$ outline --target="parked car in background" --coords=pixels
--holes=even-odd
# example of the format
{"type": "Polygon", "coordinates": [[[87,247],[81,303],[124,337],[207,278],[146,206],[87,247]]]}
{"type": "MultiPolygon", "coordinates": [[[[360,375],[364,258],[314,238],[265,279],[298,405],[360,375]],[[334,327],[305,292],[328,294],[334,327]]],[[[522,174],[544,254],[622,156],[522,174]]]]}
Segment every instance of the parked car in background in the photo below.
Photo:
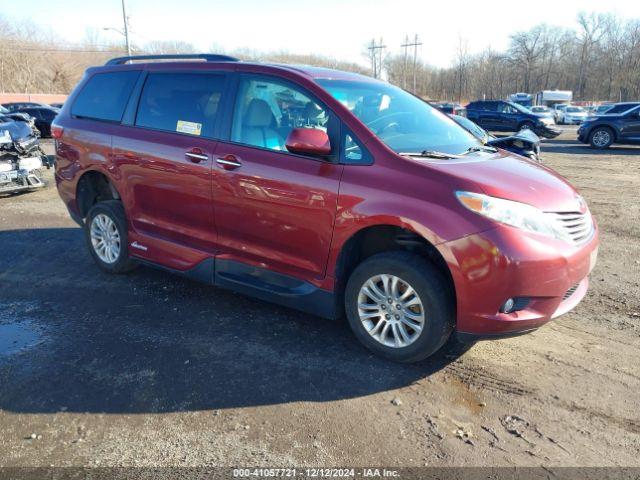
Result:
{"type": "Polygon", "coordinates": [[[37,189],[45,186],[41,171],[43,166],[50,167],[49,159],[40,148],[38,139],[26,123],[12,120],[0,115],[0,194],[5,194],[37,189]]]}
{"type": "Polygon", "coordinates": [[[467,117],[483,128],[489,131],[496,131],[515,132],[525,129],[529,129],[542,136],[548,138],[554,138],[560,134],[560,130],[554,128],[554,123],[553,119],[533,112],[527,108],[520,105],[505,101],[497,100],[490,100],[488,101],[475,101],[467,105],[467,117]]]}
{"type": "Polygon", "coordinates": [[[620,144],[640,144],[640,103],[635,102],[631,103],[622,103],[613,105],[605,114],[593,117],[584,122],[578,130],[578,140],[583,143],[587,143],[596,148],[607,148],[615,143],[620,144]]]}
{"type": "Polygon", "coordinates": [[[533,95],[523,92],[512,94],[508,96],[508,101],[530,108],[533,102],[533,95]]]}
{"type": "Polygon", "coordinates": [[[585,119],[590,115],[583,107],[570,105],[565,108],[558,113],[559,119],[558,123],[571,125],[583,123],[585,119]]]}
{"type": "Polygon", "coordinates": [[[601,115],[606,113],[615,105],[613,104],[605,104],[597,106],[596,106],[592,113],[594,115],[601,115]]]}
{"type": "Polygon", "coordinates": [[[550,108],[545,106],[537,105],[538,106],[534,106],[530,107],[530,110],[534,113],[540,116],[553,119],[555,124],[555,120],[554,113],[550,108]]]}
{"type": "Polygon", "coordinates": [[[48,105],[32,102],[12,102],[8,103],[5,103],[1,105],[6,108],[10,112],[14,112],[19,111],[25,108],[43,107],[47,107],[48,105]]]}
{"type": "Polygon", "coordinates": [[[479,139],[483,144],[503,149],[535,161],[541,163],[539,155],[540,151],[540,139],[531,129],[524,129],[512,135],[504,137],[497,137],[488,132],[468,118],[456,115],[449,115],[452,119],[479,139]]]}
{"type": "Polygon", "coordinates": [[[560,119],[561,113],[570,105],[568,104],[563,103],[559,104],[555,104],[553,108],[554,118],[556,123],[560,123],[560,119]]]}
{"type": "Polygon", "coordinates": [[[4,107],[0,105],[0,115],[6,118],[16,121],[23,122],[28,124],[32,131],[38,138],[42,135],[35,124],[35,118],[23,112],[11,112],[4,107]]]}
{"type": "Polygon", "coordinates": [[[59,109],[47,106],[42,106],[40,107],[28,107],[22,109],[18,112],[27,114],[34,118],[35,126],[40,132],[43,137],[51,137],[51,125],[54,119],[59,112],[59,109]]]}
{"type": "Polygon", "coordinates": [[[355,336],[373,352],[396,361],[415,362],[436,352],[453,333],[467,341],[531,331],[574,308],[588,292],[588,276],[597,261],[598,229],[584,200],[566,180],[549,169],[485,145],[450,118],[399,87],[357,74],[314,67],[245,62],[217,55],[121,57],[87,71],[52,125],[56,143],[56,181],[59,193],[72,218],[82,225],[89,250],[98,267],[109,273],[127,272],[140,261],[247,294],[334,319],[345,314],[355,336]]]}
{"type": "Polygon", "coordinates": [[[442,112],[449,114],[462,116],[466,116],[466,110],[463,106],[458,103],[446,102],[437,102],[430,104],[442,112]]]}

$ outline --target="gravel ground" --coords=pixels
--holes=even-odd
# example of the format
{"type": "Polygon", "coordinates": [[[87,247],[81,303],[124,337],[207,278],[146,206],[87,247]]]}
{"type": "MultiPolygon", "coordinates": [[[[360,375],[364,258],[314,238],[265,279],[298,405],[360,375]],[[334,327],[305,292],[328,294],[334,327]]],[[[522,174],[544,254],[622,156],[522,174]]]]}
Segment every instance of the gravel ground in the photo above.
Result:
{"type": "Polygon", "coordinates": [[[107,276],[96,268],[85,247],[81,231],[71,222],[51,183],[45,190],[0,199],[0,466],[230,466],[346,465],[473,466],[640,466],[640,255],[640,149],[616,147],[602,153],[576,144],[574,128],[543,145],[543,160],[575,184],[587,200],[602,229],[599,259],[587,297],[575,310],[530,335],[478,344],[466,352],[451,350],[417,365],[396,365],[376,358],[360,347],[344,323],[329,322],[147,268],[122,276],[107,276]]]}

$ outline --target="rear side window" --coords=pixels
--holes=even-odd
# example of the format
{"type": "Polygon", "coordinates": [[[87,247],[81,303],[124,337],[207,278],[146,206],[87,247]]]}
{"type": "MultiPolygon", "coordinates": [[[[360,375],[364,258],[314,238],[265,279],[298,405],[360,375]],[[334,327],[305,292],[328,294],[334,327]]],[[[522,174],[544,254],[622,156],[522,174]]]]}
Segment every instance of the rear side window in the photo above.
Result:
{"type": "Polygon", "coordinates": [[[71,109],[72,116],[115,122],[120,122],[132,90],[141,71],[123,71],[121,72],[99,73],[91,77],[78,95],[71,109]]]}
{"type": "Polygon", "coordinates": [[[185,73],[158,73],[149,75],[145,83],[140,99],[136,121],[136,125],[153,129],[213,138],[216,117],[218,113],[225,82],[225,75],[215,74],[185,73]]]}
{"type": "Polygon", "coordinates": [[[496,102],[477,102],[475,103],[474,103],[472,108],[477,110],[486,111],[496,111],[497,107],[497,106],[496,102]]]}
{"type": "Polygon", "coordinates": [[[627,111],[632,109],[638,105],[636,104],[618,104],[620,105],[615,105],[611,108],[609,109],[604,113],[608,114],[612,114],[623,113],[627,111]]]}

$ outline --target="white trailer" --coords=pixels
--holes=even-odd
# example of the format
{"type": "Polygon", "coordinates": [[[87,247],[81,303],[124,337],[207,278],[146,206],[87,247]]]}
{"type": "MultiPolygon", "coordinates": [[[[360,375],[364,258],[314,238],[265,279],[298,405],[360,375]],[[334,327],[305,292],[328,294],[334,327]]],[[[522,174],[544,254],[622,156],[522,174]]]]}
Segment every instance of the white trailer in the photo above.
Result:
{"type": "Polygon", "coordinates": [[[537,93],[535,99],[535,105],[541,105],[548,106],[552,107],[557,104],[566,104],[571,103],[573,94],[572,95],[572,91],[564,90],[545,90],[537,93]]]}

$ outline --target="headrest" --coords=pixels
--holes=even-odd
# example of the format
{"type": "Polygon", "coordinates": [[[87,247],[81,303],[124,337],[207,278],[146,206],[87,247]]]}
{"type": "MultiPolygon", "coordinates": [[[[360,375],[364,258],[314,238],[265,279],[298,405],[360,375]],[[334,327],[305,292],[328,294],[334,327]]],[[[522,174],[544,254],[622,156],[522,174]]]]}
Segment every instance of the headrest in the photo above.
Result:
{"type": "Polygon", "coordinates": [[[267,127],[271,126],[273,119],[273,114],[270,107],[266,101],[261,99],[252,99],[248,106],[243,119],[243,124],[252,127],[267,127]]]}

